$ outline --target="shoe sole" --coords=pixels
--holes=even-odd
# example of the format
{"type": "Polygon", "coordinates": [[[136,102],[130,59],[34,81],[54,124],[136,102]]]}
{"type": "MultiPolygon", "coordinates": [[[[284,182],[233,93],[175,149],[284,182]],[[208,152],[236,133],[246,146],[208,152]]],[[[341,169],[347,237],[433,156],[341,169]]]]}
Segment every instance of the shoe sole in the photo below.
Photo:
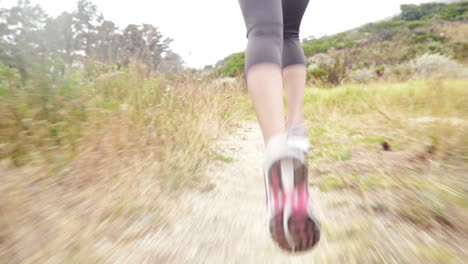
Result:
{"type": "MultiPolygon", "coordinates": [[[[294,252],[305,251],[314,247],[318,242],[320,238],[320,230],[318,222],[309,214],[307,196],[302,196],[303,201],[296,201],[297,204],[301,203],[306,206],[293,208],[293,198],[292,194],[301,186],[307,183],[307,167],[297,160],[289,159],[281,160],[280,175],[269,174],[270,177],[279,177],[279,179],[270,178],[270,182],[279,180],[280,184],[279,186],[281,194],[283,198],[281,211],[277,211],[275,215],[271,218],[269,227],[272,238],[277,243],[279,247],[287,251],[294,252]],[[286,194],[290,194],[288,199],[286,194]]],[[[276,163],[274,166],[278,166],[276,163]]]]}
{"type": "Polygon", "coordinates": [[[279,212],[270,222],[270,231],[272,238],[278,245],[282,249],[291,252],[295,252],[306,251],[312,248],[319,242],[320,238],[320,232],[318,226],[314,220],[308,216],[300,215],[293,215],[289,218],[288,223],[288,227],[292,240],[294,244],[294,247],[291,247],[285,234],[283,226],[283,214],[279,212]]]}

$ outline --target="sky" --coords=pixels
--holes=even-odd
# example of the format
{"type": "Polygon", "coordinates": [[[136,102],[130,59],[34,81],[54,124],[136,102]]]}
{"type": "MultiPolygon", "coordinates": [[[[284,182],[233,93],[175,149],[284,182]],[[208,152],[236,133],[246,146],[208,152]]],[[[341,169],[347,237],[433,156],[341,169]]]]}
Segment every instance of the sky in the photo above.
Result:
{"type": "MultiPolygon", "coordinates": [[[[127,1],[105,0],[92,0],[103,14],[105,19],[113,21],[122,29],[129,24],[138,24],[147,23],[156,26],[164,36],[169,37],[174,40],[170,48],[182,56],[187,66],[195,68],[201,68],[206,65],[211,65],[233,53],[244,51],[247,43],[246,30],[238,0],[135,0],[127,1]]],[[[410,3],[414,4],[437,1],[435,0],[356,0],[351,1],[343,0],[310,0],[302,21],[300,35],[301,39],[311,36],[320,37],[326,35],[330,35],[354,28],[367,23],[377,21],[398,14],[400,5],[410,3]]],[[[39,4],[50,16],[56,16],[64,11],[70,12],[75,9],[77,0],[30,0],[34,4],[39,4]]],[[[0,6],[8,8],[15,4],[18,0],[0,0],[0,6]]]]}

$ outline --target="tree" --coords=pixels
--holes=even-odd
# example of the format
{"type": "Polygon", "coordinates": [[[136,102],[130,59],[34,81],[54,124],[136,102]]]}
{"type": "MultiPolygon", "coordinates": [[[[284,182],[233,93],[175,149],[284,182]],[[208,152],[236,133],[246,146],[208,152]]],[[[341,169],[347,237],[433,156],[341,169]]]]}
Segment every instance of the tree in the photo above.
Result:
{"type": "Polygon", "coordinates": [[[74,43],[74,33],[72,29],[73,23],[73,15],[69,13],[65,12],[60,15],[54,19],[50,18],[48,19],[44,29],[44,35],[46,42],[46,48],[48,52],[48,58],[61,58],[65,64],[71,65],[73,63],[74,43]]]}
{"type": "Polygon", "coordinates": [[[400,5],[402,21],[403,20],[410,21],[415,20],[419,20],[422,16],[420,9],[417,5],[411,4],[407,5],[400,5]]]}
{"type": "Polygon", "coordinates": [[[76,51],[81,51],[87,56],[92,56],[97,40],[97,30],[98,26],[102,23],[103,19],[102,14],[99,14],[98,11],[97,6],[86,0],[80,0],[77,5],[77,11],[74,12],[73,22],[73,26],[74,38],[76,39],[75,48],[76,51]]]}
{"type": "Polygon", "coordinates": [[[164,72],[176,72],[183,68],[184,61],[180,55],[172,51],[167,51],[160,64],[158,68],[159,71],[164,72]]]}
{"type": "Polygon", "coordinates": [[[119,51],[119,42],[120,38],[118,36],[119,34],[118,29],[112,21],[104,20],[102,24],[97,28],[97,36],[96,51],[96,55],[98,60],[104,63],[108,63],[113,64],[117,58],[117,55],[119,51]]]}
{"type": "Polygon", "coordinates": [[[28,76],[28,68],[42,63],[46,52],[45,38],[42,33],[45,24],[48,17],[39,5],[32,6],[29,0],[19,0],[17,5],[8,10],[2,9],[0,13],[2,22],[0,28],[2,35],[0,42],[0,57],[7,65],[18,69],[21,74],[23,81],[28,76]]]}
{"type": "Polygon", "coordinates": [[[156,71],[164,59],[167,67],[172,68],[183,64],[182,59],[168,48],[173,39],[164,37],[155,26],[149,24],[137,25],[131,24],[121,31],[112,21],[106,20],[95,5],[86,0],[80,0],[77,5],[77,9],[71,13],[65,12],[54,18],[47,16],[40,6],[32,6],[29,0],[20,0],[17,5],[9,9],[0,8],[0,63],[19,70],[24,81],[33,68],[40,69],[41,74],[64,74],[67,67],[73,66],[75,60],[95,60],[107,64],[118,63],[126,68],[131,60],[136,60],[147,65],[150,70],[156,71]]]}
{"type": "Polygon", "coordinates": [[[157,70],[157,69],[162,60],[162,53],[169,51],[169,45],[173,39],[167,38],[163,39],[162,35],[154,25],[144,24],[141,26],[131,24],[126,27],[123,32],[123,49],[120,55],[123,66],[127,67],[131,59],[136,59],[148,65],[152,71],[157,70]]]}
{"type": "Polygon", "coordinates": [[[144,24],[142,31],[142,37],[145,45],[143,50],[142,59],[146,64],[150,66],[150,70],[154,70],[158,68],[158,67],[161,62],[162,58],[161,54],[166,51],[165,44],[161,42],[162,36],[158,29],[152,25],[144,24]]]}
{"type": "Polygon", "coordinates": [[[142,52],[143,45],[142,42],[142,37],[141,32],[138,25],[130,24],[124,29],[123,34],[123,43],[121,43],[123,48],[121,55],[120,53],[121,62],[124,67],[128,67],[130,62],[131,58],[140,59],[140,55],[142,52]]]}

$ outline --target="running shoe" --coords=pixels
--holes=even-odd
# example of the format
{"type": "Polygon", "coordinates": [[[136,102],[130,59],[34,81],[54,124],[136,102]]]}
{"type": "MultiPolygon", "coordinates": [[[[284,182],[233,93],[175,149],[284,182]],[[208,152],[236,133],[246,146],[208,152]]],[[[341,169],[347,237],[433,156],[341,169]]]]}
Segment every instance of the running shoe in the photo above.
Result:
{"type": "Polygon", "coordinates": [[[303,251],[310,249],[319,242],[320,234],[318,222],[313,216],[308,202],[307,165],[308,138],[295,132],[300,130],[296,127],[294,131],[289,130],[287,134],[279,135],[271,138],[267,145],[265,155],[265,183],[270,232],[273,239],[277,243],[279,247],[285,250],[294,252],[303,251]]]}

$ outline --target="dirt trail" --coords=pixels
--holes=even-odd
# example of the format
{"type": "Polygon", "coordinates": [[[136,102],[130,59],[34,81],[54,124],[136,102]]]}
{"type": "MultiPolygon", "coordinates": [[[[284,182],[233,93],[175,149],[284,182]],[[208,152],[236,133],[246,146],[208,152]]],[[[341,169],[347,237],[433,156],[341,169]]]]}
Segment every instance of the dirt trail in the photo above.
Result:
{"type": "MultiPolygon", "coordinates": [[[[444,256],[432,255],[431,246],[441,242],[425,232],[385,214],[381,215],[369,213],[362,196],[347,190],[322,192],[316,187],[311,186],[311,198],[314,212],[322,225],[322,234],[320,244],[312,251],[295,255],[286,253],[278,248],[270,238],[267,223],[263,180],[261,167],[263,148],[260,131],[257,124],[253,122],[241,122],[235,133],[218,142],[218,153],[226,157],[232,158],[232,161],[213,161],[209,167],[207,173],[214,187],[204,192],[188,191],[180,197],[178,207],[172,209],[169,216],[170,221],[157,232],[148,234],[144,239],[134,241],[124,250],[113,251],[117,254],[106,258],[109,263],[445,263],[444,256]],[[418,253],[417,243],[428,245],[428,253],[423,253],[435,258],[434,262],[425,262],[418,253]]],[[[451,263],[464,263],[451,258],[451,263]]],[[[310,175],[311,181],[317,176],[310,175]]]]}
{"type": "MultiPolygon", "coordinates": [[[[234,160],[230,162],[214,161],[206,171],[215,187],[211,190],[206,192],[188,192],[180,198],[180,208],[174,208],[173,213],[170,218],[175,220],[163,227],[160,232],[148,235],[144,240],[140,241],[135,245],[141,253],[139,261],[151,263],[155,261],[171,263],[310,263],[311,259],[323,254],[327,247],[326,235],[316,250],[296,256],[289,255],[280,250],[271,240],[268,230],[266,214],[264,189],[261,166],[262,162],[262,141],[258,125],[252,122],[242,122],[234,134],[219,142],[219,153],[234,160]]],[[[322,218],[324,212],[319,203],[315,202],[314,207],[318,218],[322,218]]],[[[121,256],[113,261],[124,263],[129,260],[135,261],[134,256],[121,256]]],[[[323,198],[318,190],[312,189],[312,199],[319,201],[323,198]]]]}

